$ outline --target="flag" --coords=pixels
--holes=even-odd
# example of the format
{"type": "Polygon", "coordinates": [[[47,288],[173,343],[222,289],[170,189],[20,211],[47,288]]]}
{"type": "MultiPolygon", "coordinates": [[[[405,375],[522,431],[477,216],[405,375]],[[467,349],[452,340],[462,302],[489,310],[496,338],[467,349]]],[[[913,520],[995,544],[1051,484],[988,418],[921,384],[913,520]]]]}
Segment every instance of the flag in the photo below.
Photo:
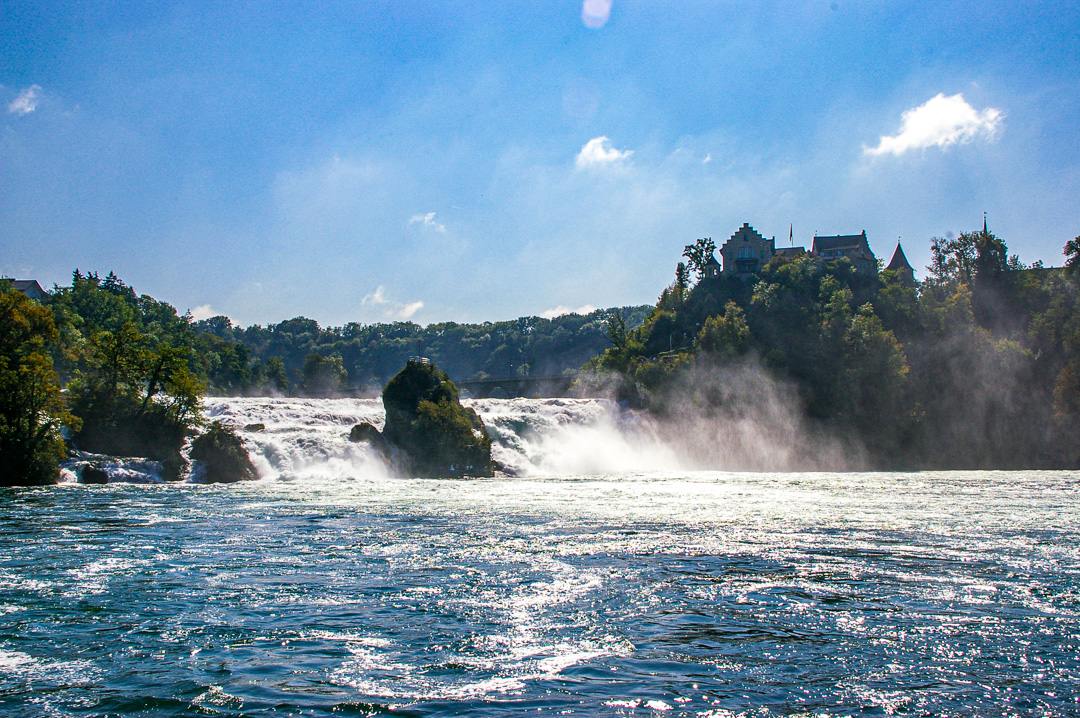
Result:
{"type": "Polygon", "coordinates": [[[789,226],[789,245],[793,246],[793,224],[789,226]]]}

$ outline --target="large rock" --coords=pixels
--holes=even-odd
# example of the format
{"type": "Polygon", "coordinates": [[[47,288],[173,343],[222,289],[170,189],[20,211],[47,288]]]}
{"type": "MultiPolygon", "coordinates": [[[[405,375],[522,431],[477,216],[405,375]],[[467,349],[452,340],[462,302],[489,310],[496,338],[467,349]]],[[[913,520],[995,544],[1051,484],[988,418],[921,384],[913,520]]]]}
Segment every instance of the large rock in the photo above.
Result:
{"type": "Polygon", "coordinates": [[[383,392],[383,402],[386,413],[385,427],[382,435],[390,445],[400,450],[406,458],[407,470],[413,475],[431,477],[492,476],[494,468],[491,456],[491,440],[482,421],[474,410],[463,407],[460,403],[456,386],[432,364],[425,361],[410,360],[402,370],[388,383],[383,392]]]}
{"type": "Polygon", "coordinates": [[[349,441],[356,443],[365,443],[373,450],[385,465],[400,470],[408,470],[402,466],[403,461],[399,451],[395,450],[379,430],[373,425],[368,422],[363,422],[353,426],[349,435],[349,441]]]}
{"type": "Polygon", "coordinates": [[[210,428],[192,442],[190,458],[201,462],[204,469],[202,481],[206,483],[229,483],[257,479],[257,474],[241,438],[230,428],[225,427],[219,422],[213,422],[210,428]]]}

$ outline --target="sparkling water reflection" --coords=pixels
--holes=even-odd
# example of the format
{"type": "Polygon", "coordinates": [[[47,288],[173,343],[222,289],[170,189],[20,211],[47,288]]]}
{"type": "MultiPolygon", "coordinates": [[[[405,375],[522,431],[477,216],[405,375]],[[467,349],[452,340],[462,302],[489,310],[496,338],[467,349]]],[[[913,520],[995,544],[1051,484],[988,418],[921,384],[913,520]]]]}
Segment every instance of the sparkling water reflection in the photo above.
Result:
{"type": "Polygon", "coordinates": [[[1077,539],[1080,477],[1072,473],[744,474],[681,472],[451,481],[391,479],[381,475],[268,480],[230,487],[113,484],[4,491],[0,564],[0,715],[419,715],[555,713],[634,715],[1075,715],[1080,713],[1080,543],[1077,539]]]}

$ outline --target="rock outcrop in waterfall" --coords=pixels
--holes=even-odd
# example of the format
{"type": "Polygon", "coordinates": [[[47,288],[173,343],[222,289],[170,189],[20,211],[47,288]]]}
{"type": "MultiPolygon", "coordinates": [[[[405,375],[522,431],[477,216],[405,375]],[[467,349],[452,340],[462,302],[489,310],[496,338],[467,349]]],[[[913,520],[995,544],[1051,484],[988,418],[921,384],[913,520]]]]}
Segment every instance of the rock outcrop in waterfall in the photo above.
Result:
{"type": "MultiPolygon", "coordinates": [[[[490,477],[495,472],[490,450],[492,442],[482,421],[474,410],[461,405],[456,387],[447,375],[427,361],[412,360],[385,386],[383,400],[386,416],[382,438],[400,453],[400,468],[409,475],[429,477],[490,477]]],[[[354,439],[373,443],[372,429],[357,433],[354,439]]]]}

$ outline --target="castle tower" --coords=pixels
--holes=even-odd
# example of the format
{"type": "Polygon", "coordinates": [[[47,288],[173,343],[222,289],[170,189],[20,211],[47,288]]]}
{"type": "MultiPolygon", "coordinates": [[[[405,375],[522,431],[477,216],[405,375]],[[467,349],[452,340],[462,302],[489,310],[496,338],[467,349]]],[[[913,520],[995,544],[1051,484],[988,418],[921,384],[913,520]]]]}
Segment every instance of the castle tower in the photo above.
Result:
{"type": "Polygon", "coordinates": [[[897,273],[903,283],[914,286],[915,282],[914,277],[914,271],[906,258],[899,240],[891,260],[886,269],[897,273]]]}

